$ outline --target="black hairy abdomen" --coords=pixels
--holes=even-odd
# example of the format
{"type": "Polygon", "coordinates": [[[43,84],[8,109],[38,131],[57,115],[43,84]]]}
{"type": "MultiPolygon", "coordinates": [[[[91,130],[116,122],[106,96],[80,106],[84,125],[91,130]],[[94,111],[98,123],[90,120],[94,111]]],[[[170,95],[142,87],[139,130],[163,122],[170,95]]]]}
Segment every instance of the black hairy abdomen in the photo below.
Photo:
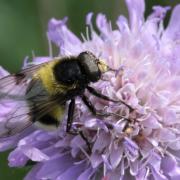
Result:
{"type": "Polygon", "coordinates": [[[59,123],[54,117],[48,114],[45,115],[39,119],[38,120],[39,122],[45,125],[49,125],[58,127],[59,123]]]}

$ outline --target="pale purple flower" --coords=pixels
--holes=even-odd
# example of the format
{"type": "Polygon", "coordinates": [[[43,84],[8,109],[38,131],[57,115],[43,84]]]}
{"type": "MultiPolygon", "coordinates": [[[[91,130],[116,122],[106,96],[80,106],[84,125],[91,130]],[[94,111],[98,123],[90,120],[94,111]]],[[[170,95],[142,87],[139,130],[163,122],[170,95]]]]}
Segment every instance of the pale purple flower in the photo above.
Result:
{"type": "MultiPolygon", "coordinates": [[[[92,153],[89,153],[84,140],[78,135],[70,135],[65,133],[66,117],[59,129],[55,132],[49,132],[42,130],[37,130],[33,127],[25,131],[18,136],[11,137],[0,141],[0,150],[3,151],[10,148],[16,148],[10,154],[8,159],[10,167],[18,167],[25,166],[29,160],[37,162],[26,177],[25,180],[54,179],[60,180],[73,179],[83,180],[86,179],[95,179],[114,180],[119,179],[128,180],[132,179],[141,180],[151,179],[158,180],[176,180],[180,179],[180,68],[180,5],[177,5],[173,10],[168,26],[164,29],[163,22],[166,12],[171,8],[158,6],[153,7],[153,11],[144,21],[144,15],[145,5],[144,0],[126,0],[130,19],[120,15],[117,20],[117,28],[112,30],[111,25],[104,14],[98,14],[96,20],[96,25],[101,34],[95,33],[92,23],[93,13],[87,15],[86,22],[89,30],[82,40],[74,35],[66,26],[67,18],[61,20],[51,19],[49,23],[47,35],[49,40],[56,44],[59,48],[59,55],[77,55],[81,52],[87,50],[92,52],[106,61],[109,66],[117,70],[116,74],[109,72],[102,77],[108,81],[100,81],[92,86],[110,97],[116,99],[123,100],[135,110],[130,112],[130,109],[122,104],[103,101],[89,94],[89,98],[97,109],[101,109],[108,112],[112,112],[123,116],[124,118],[114,116],[103,119],[93,116],[82,102],[79,99],[76,104],[76,111],[74,119],[73,127],[81,127],[92,146],[92,153]]],[[[13,108],[13,102],[1,102],[0,122],[3,122],[7,113],[13,108]]],[[[51,59],[48,57],[37,57],[33,63],[41,63],[51,59]]],[[[1,77],[8,74],[1,68],[0,73],[1,77]]]]}

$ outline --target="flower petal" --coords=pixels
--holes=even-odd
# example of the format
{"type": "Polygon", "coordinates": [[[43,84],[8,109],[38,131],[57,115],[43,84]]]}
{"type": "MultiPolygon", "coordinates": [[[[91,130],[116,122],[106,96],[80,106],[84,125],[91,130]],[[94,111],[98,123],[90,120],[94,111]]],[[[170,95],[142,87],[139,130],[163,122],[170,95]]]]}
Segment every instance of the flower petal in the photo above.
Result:
{"type": "Polygon", "coordinates": [[[125,1],[128,8],[129,15],[130,25],[132,31],[136,31],[139,30],[139,29],[142,24],[144,20],[144,15],[145,5],[144,0],[127,0],[125,1]]]}
{"type": "Polygon", "coordinates": [[[63,173],[73,165],[73,160],[72,156],[68,153],[63,153],[65,154],[59,154],[57,157],[42,163],[41,162],[41,167],[38,171],[36,175],[36,178],[41,179],[56,179],[59,175],[63,173]]]}
{"type": "Polygon", "coordinates": [[[169,39],[173,41],[175,41],[180,40],[180,22],[176,20],[179,18],[180,14],[180,5],[177,5],[174,9],[171,16],[169,23],[164,33],[163,34],[163,38],[165,39],[169,39]]]}
{"type": "Polygon", "coordinates": [[[57,20],[54,18],[49,21],[48,28],[48,32],[47,34],[49,39],[55,43],[56,45],[60,47],[60,51],[62,55],[72,55],[68,53],[70,52],[74,55],[80,52],[81,42],[76,36],[76,35],[69,30],[66,25],[67,19],[67,17],[66,17],[62,20],[57,20]]]}
{"type": "Polygon", "coordinates": [[[12,151],[9,156],[8,159],[10,168],[11,167],[16,167],[23,166],[27,163],[28,159],[28,157],[23,154],[22,153],[19,149],[15,149],[17,150],[12,151]]]}
{"type": "Polygon", "coordinates": [[[22,147],[21,145],[21,149],[24,154],[25,155],[30,159],[33,161],[36,161],[37,162],[49,160],[49,157],[44,153],[38,149],[33,147],[27,147],[29,146],[22,147]]]}
{"type": "Polygon", "coordinates": [[[125,150],[126,155],[128,156],[129,160],[133,162],[134,161],[138,158],[139,154],[138,152],[139,148],[136,143],[131,140],[132,139],[126,138],[125,139],[123,143],[125,150]]]}
{"type": "Polygon", "coordinates": [[[80,164],[73,165],[63,173],[57,177],[57,180],[62,180],[62,179],[66,180],[67,179],[71,179],[73,178],[74,180],[78,178],[86,168],[86,166],[84,162],[80,164]]]}

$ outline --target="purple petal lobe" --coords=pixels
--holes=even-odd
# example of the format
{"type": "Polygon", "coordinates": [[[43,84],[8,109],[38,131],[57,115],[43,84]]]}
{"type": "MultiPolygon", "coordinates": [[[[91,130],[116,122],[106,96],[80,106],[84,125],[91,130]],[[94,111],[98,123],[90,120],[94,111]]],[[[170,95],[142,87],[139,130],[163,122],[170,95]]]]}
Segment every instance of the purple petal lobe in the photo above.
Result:
{"type": "Polygon", "coordinates": [[[38,164],[34,166],[30,172],[28,173],[24,179],[27,180],[33,180],[31,179],[35,180],[39,180],[36,176],[39,170],[41,169],[42,163],[38,163],[38,164]]]}
{"type": "Polygon", "coordinates": [[[95,171],[91,168],[86,169],[83,173],[79,174],[81,175],[77,178],[77,180],[81,180],[90,179],[94,172],[95,171]]]}
{"type": "Polygon", "coordinates": [[[24,146],[26,147],[20,147],[22,148],[22,152],[30,159],[33,161],[38,161],[36,162],[40,161],[44,161],[49,159],[49,157],[41,151],[39,149],[32,147],[24,146]]]}
{"type": "Polygon", "coordinates": [[[110,158],[110,162],[112,166],[113,169],[115,169],[119,164],[122,158],[123,152],[123,148],[121,147],[114,147],[111,153],[110,158]]]}
{"type": "Polygon", "coordinates": [[[157,18],[158,21],[163,20],[165,18],[167,11],[171,9],[169,6],[165,7],[158,6],[154,6],[153,8],[154,12],[150,15],[152,16],[148,18],[157,18]]]}
{"type": "Polygon", "coordinates": [[[102,132],[100,132],[99,136],[94,145],[92,151],[94,152],[98,151],[96,152],[101,152],[110,142],[110,138],[109,134],[102,132]]]}
{"type": "Polygon", "coordinates": [[[86,23],[87,25],[91,25],[92,24],[91,20],[92,22],[93,13],[91,12],[87,14],[86,19],[86,23]]]}
{"type": "Polygon", "coordinates": [[[57,157],[50,160],[42,163],[41,166],[41,167],[38,171],[37,175],[35,176],[39,179],[53,179],[57,178],[58,175],[65,172],[68,168],[72,166],[73,160],[73,159],[70,154],[66,153],[65,154],[59,155],[57,157]]]}
{"type": "Polygon", "coordinates": [[[169,176],[174,180],[174,179],[177,180],[178,180],[179,177],[180,179],[180,169],[176,160],[173,156],[165,156],[162,160],[161,167],[164,173],[165,174],[169,176]]]}
{"type": "Polygon", "coordinates": [[[16,167],[23,166],[27,163],[28,159],[28,157],[23,154],[22,154],[20,150],[13,150],[15,151],[11,152],[8,158],[10,168],[11,167],[16,167]]]}
{"type": "Polygon", "coordinates": [[[90,158],[91,163],[93,168],[97,168],[98,167],[100,163],[102,163],[103,160],[100,154],[94,153],[93,153],[90,158]]]}
{"type": "Polygon", "coordinates": [[[180,5],[177,5],[174,9],[170,19],[170,21],[167,28],[166,29],[163,35],[164,36],[163,38],[171,39],[172,41],[176,41],[180,39],[180,21],[177,21],[178,18],[179,20],[180,14],[180,5]]]}
{"type": "Polygon", "coordinates": [[[61,53],[64,55],[72,55],[67,53],[71,52],[71,53],[75,54],[73,55],[77,54],[77,51],[73,51],[76,49],[74,48],[75,46],[79,49],[81,45],[81,41],[76,37],[76,35],[69,30],[66,25],[67,18],[65,18],[62,20],[57,20],[53,18],[49,22],[48,28],[48,32],[47,34],[50,40],[56,44],[56,45],[60,47],[61,53]]]}
{"type": "Polygon", "coordinates": [[[125,1],[128,8],[129,15],[130,19],[129,18],[130,22],[130,26],[132,31],[137,31],[140,27],[142,24],[144,20],[144,15],[145,5],[144,0],[127,0],[125,1]]]}
{"type": "Polygon", "coordinates": [[[103,36],[103,37],[107,37],[110,31],[110,25],[107,20],[105,15],[103,14],[98,14],[96,21],[97,26],[101,32],[103,36]]]}
{"type": "Polygon", "coordinates": [[[0,152],[6,151],[7,150],[13,147],[16,143],[15,138],[10,138],[12,139],[8,139],[1,141],[0,142],[0,152]]]}
{"type": "Polygon", "coordinates": [[[168,180],[168,178],[164,176],[161,172],[153,168],[151,168],[152,174],[154,178],[154,180],[168,180]]]}
{"type": "Polygon", "coordinates": [[[126,138],[125,137],[125,141],[123,143],[125,150],[126,154],[129,158],[132,162],[133,161],[137,158],[138,158],[139,154],[138,152],[139,148],[136,143],[131,140],[132,139],[126,138]]]}
{"type": "Polygon", "coordinates": [[[171,172],[177,165],[177,163],[174,157],[170,156],[165,156],[162,160],[161,166],[164,172],[167,173],[171,172]]]}
{"type": "Polygon", "coordinates": [[[121,15],[122,16],[119,16],[117,21],[116,24],[117,24],[119,29],[121,33],[125,33],[126,31],[128,34],[130,30],[129,27],[127,18],[121,15]]]}
{"type": "Polygon", "coordinates": [[[74,180],[77,179],[84,170],[86,166],[85,167],[85,163],[80,163],[82,164],[73,165],[63,173],[59,176],[58,175],[57,180],[60,180],[65,179],[63,180],[67,179],[71,179],[73,178],[74,180]]]}

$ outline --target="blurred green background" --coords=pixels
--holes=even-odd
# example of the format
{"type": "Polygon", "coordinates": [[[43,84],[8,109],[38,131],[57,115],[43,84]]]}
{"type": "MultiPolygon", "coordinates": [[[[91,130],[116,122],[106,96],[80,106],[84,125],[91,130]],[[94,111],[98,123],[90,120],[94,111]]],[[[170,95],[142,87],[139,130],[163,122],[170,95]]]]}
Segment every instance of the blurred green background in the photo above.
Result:
{"type": "MultiPolygon", "coordinates": [[[[69,28],[79,37],[81,32],[85,32],[85,17],[88,12],[94,12],[95,14],[99,12],[105,13],[112,22],[113,26],[115,26],[115,21],[119,14],[123,14],[127,15],[127,10],[125,4],[123,0],[31,0],[27,1],[23,0],[0,0],[0,65],[6,69],[11,72],[15,72],[21,67],[23,60],[25,56],[32,56],[32,50],[36,56],[48,56],[48,43],[46,37],[47,24],[49,19],[53,17],[62,19],[65,15],[69,17],[68,24],[69,28]]],[[[4,153],[0,153],[0,180],[21,180],[25,175],[28,172],[29,168],[9,168],[7,158],[8,152],[4,153]]],[[[152,6],[155,5],[160,4],[164,6],[174,6],[179,3],[179,0],[146,0],[146,15],[148,15],[151,11],[152,6]]],[[[170,17],[170,11],[167,16],[170,17]]]]}

